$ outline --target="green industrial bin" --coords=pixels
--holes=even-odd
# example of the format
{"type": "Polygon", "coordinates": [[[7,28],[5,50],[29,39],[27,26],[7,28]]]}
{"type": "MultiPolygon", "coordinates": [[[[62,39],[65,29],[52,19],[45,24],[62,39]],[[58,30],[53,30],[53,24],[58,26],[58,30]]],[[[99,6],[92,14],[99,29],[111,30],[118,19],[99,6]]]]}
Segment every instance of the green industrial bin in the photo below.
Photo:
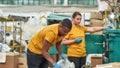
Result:
{"type": "Polygon", "coordinates": [[[109,60],[109,62],[120,62],[120,30],[108,30],[104,33],[109,36],[108,37],[107,39],[109,40],[107,40],[109,49],[109,55],[108,53],[109,58],[108,56],[109,60]]]}

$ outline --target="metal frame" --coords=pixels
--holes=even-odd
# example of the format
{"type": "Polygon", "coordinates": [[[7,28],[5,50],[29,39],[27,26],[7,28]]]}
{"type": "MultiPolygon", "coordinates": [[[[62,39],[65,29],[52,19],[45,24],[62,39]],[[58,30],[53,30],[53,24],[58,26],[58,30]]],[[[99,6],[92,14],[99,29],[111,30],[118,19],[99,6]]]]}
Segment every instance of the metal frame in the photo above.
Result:
{"type": "Polygon", "coordinates": [[[0,3],[3,4],[16,5],[56,5],[66,6],[79,5],[88,5],[92,6],[97,5],[97,0],[0,0],[0,3]],[[67,5],[65,5],[66,3],[67,2],[68,2],[67,5]]]}
{"type": "Polygon", "coordinates": [[[7,23],[8,22],[12,22],[13,23],[12,28],[12,30],[13,28],[12,33],[13,38],[12,41],[13,39],[12,44],[11,48],[13,49],[18,48],[20,48],[20,52],[19,50],[20,56],[21,56],[23,52],[21,51],[23,51],[22,44],[22,27],[21,29],[22,25],[22,21],[18,19],[10,18],[0,17],[0,21],[4,23],[5,28],[4,37],[5,35],[4,43],[6,43],[6,34],[5,36],[6,32],[7,28],[6,29],[7,23]],[[20,46],[16,46],[14,45],[15,43],[15,32],[14,34],[15,30],[13,29],[18,28],[20,31],[20,46]],[[20,22],[20,27],[16,27],[15,25],[15,21],[20,22]]]}

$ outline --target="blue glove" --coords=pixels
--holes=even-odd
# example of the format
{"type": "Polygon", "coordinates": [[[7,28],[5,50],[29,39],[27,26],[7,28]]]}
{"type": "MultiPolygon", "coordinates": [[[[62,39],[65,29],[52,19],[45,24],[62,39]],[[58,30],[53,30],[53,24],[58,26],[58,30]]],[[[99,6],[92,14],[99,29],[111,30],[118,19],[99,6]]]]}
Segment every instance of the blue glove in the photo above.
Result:
{"type": "Polygon", "coordinates": [[[104,26],[104,30],[107,30],[112,29],[112,26],[104,26]]]}
{"type": "Polygon", "coordinates": [[[67,58],[63,53],[59,56],[65,61],[66,61],[66,57],[67,58]]]}
{"type": "Polygon", "coordinates": [[[61,68],[61,66],[55,62],[53,65],[53,68],[61,68]]]}
{"type": "Polygon", "coordinates": [[[81,43],[82,41],[82,39],[80,38],[76,38],[74,41],[77,43],[81,43]]]}

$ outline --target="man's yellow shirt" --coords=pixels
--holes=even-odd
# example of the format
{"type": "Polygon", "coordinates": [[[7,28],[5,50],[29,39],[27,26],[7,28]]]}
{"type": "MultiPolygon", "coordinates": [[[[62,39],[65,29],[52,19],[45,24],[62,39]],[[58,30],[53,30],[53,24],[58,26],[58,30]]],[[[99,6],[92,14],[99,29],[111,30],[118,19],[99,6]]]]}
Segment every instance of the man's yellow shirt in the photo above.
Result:
{"type": "Polygon", "coordinates": [[[42,29],[31,38],[28,44],[28,49],[32,52],[36,54],[41,54],[42,47],[43,45],[43,41],[46,40],[51,44],[51,47],[57,43],[55,42],[58,42],[62,40],[63,38],[63,36],[58,36],[58,24],[53,24],[55,25],[51,25],[46,27],[42,29]]]}
{"type": "Polygon", "coordinates": [[[82,38],[82,42],[80,43],[74,43],[69,45],[68,47],[68,51],[67,55],[69,56],[78,57],[82,57],[86,56],[86,52],[85,43],[85,32],[87,31],[87,27],[83,26],[77,26],[73,25],[71,31],[67,34],[68,35],[64,37],[69,40],[74,40],[76,38],[82,38]]]}

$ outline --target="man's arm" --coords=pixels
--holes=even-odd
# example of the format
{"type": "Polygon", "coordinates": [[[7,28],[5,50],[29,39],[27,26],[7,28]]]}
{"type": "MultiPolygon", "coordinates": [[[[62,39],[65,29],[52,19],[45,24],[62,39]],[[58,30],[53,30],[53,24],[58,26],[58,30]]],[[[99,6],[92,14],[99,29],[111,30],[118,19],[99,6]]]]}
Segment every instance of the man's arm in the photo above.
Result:
{"type": "Polygon", "coordinates": [[[43,45],[42,50],[42,54],[45,58],[46,59],[52,64],[54,64],[55,60],[51,58],[53,57],[50,56],[50,54],[48,54],[48,50],[49,50],[51,44],[46,40],[45,39],[43,45]]]}
{"type": "Polygon", "coordinates": [[[56,43],[56,48],[60,55],[61,53],[62,55],[62,48],[61,41],[56,43]]]}
{"type": "Polygon", "coordinates": [[[56,48],[58,51],[61,58],[62,59],[65,61],[66,61],[66,57],[67,58],[62,51],[62,48],[61,41],[56,44],[56,48]]]}

